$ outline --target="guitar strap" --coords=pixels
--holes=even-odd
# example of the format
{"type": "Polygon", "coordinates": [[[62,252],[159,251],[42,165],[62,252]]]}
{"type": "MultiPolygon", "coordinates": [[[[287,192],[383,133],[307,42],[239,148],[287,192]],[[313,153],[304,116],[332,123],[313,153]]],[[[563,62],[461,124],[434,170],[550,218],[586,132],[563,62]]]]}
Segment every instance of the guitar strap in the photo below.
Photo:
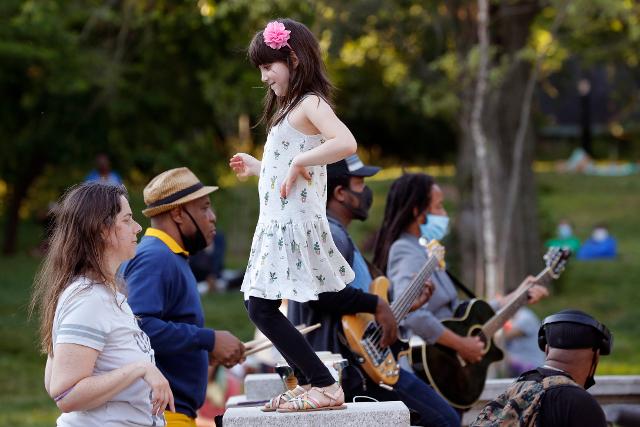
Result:
{"type": "Polygon", "coordinates": [[[377,267],[363,256],[362,258],[363,258],[368,268],[372,278],[373,279],[383,275],[385,274],[377,267]]]}
{"type": "Polygon", "coordinates": [[[473,292],[462,283],[456,276],[452,274],[450,270],[446,270],[446,272],[452,281],[454,285],[470,298],[472,299],[476,299],[477,297],[474,292],[473,292]]]}

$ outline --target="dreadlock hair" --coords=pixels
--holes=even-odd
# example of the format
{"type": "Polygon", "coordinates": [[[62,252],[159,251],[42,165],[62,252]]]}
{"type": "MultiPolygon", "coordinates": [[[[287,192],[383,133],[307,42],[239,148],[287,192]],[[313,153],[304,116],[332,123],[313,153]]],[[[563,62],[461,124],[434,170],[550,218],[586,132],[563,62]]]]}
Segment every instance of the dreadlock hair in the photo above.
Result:
{"type": "Polygon", "coordinates": [[[383,220],[375,239],[373,264],[386,274],[390,247],[416,218],[415,212],[422,213],[430,206],[432,188],[435,183],[433,177],[422,173],[406,173],[393,182],[387,196],[383,220]]]}
{"type": "Polygon", "coordinates": [[[285,29],[290,31],[289,46],[283,46],[279,49],[274,49],[268,46],[264,41],[263,31],[256,32],[248,48],[248,57],[251,63],[255,67],[276,62],[282,62],[286,64],[290,74],[287,94],[281,97],[276,96],[269,87],[264,98],[264,108],[262,116],[258,124],[265,123],[268,129],[278,124],[302,99],[307,94],[312,93],[318,96],[331,105],[331,96],[333,87],[328,78],[321,55],[318,41],[308,28],[304,24],[288,18],[279,18],[275,20],[285,25],[285,29]],[[292,58],[294,52],[298,60],[298,64],[294,68],[292,58]]]}

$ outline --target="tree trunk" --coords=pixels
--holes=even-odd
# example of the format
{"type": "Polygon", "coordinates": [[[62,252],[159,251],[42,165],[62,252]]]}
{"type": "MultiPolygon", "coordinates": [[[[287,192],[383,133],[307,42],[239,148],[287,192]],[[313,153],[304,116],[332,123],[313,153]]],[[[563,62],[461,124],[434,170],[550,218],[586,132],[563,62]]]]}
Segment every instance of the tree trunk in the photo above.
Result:
{"type": "MultiPolygon", "coordinates": [[[[490,89],[485,99],[482,124],[487,140],[487,152],[482,165],[476,164],[478,158],[474,153],[474,140],[469,123],[472,106],[465,102],[459,120],[461,132],[461,141],[458,156],[458,184],[461,196],[459,219],[456,227],[460,237],[460,251],[464,267],[463,278],[469,282],[475,281],[477,294],[492,298],[498,293],[503,293],[516,287],[527,274],[532,273],[541,265],[539,259],[540,249],[537,219],[537,195],[532,167],[535,141],[535,136],[530,125],[524,135],[520,167],[515,170],[519,176],[514,207],[509,228],[497,227],[496,234],[498,241],[506,244],[508,257],[501,257],[499,273],[495,284],[479,282],[486,274],[486,241],[477,239],[486,239],[486,219],[482,215],[481,207],[483,194],[475,173],[480,167],[488,169],[490,196],[494,205],[493,218],[494,224],[502,225],[505,221],[506,194],[511,173],[514,168],[513,153],[527,82],[532,69],[529,63],[517,62],[516,54],[526,43],[531,22],[537,13],[537,2],[525,1],[512,5],[502,5],[491,11],[501,15],[493,32],[494,46],[514,64],[499,85],[490,89]]],[[[463,98],[469,100],[468,92],[463,98]]]]}
{"type": "Polygon", "coordinates": [[[478,0],[478,15],[479,65],[470,118],[470,133],[473,141],[474,153],[474,164],[472,170],[474,178],[474,187],[476,194],[474,209],[479,212],[482,223],[482,228],[476,223],[476,236],[481,235],[483,271],[482,282],[487,295],[494,295],[499,292],[497,277],[498,271],[498,250],[495,217],[494,211],[497,207],[491,185],[492,166],[483,117],[486,101],[485,97],[488,92],[488,76],[490,59],[489,46],[489,0],[478,0]]]}
{"type": "Polygon", "coordinates": [[[4,215],[5,219],[3,247],[2,251],[4,255],[12,255],[16,253],[18,240],[18,233],[20,221],[19,212],[31,186],[35,180],[42,172],[44,164],[43,159],[39,158],[33,158],[29,164],[24,166],[23,173],[17,175],[15,183],[8,183],[8,187],[7,202],[4,215]]]}

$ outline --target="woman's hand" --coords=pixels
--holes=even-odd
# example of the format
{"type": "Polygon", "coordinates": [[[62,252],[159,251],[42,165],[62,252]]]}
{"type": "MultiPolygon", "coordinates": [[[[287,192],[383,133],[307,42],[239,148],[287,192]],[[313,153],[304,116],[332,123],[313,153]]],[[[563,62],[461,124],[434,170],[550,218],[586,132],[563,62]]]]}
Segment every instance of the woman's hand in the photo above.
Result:
{"type": "Polygon", "coordinates": [[[543,286],[536,283],[535,277],[529,275],[519,286],[515,292],[520,291],[525,288],[529,288],[528,291],[528,304],[534,304],[540,301],[540,300],[549,296],[549,292],[547,288],[543,286]]]}
{"type": "Polygon", "coordinates": [[[286,177],[281,185],[280,192],[280,196],[285,199],[289,194],[292,188],[299,176],[301,176],[306,180],[311,180],[311,176],[305,167],[297,165],[295,157],[292,162],[286,177]]]}
{"type": "Polygon", "coordinates": [[[410,312],[414,311],[426,304],[432,296],[435,289],[435,284],[430,280],[432,279],[427,279],[422,290],[421,294],[414,301],[410,308],[410,312]]]}
{"type": "Polygon", "coordinates": [[[144,365],[145,371],[143,379],[152,389],[152,415],[158,415],[164,411],[168,406],[171,411],[175,412],[174,398],[168,381],[153,363],[147,362],[144,365]]]}
{"type": "Polygon", "coordinates": [[[476,363],[481,361],[483,354],[484,344],[480,338],[476,336],[468,336],[466,337],[461,337],[458,345],[456,349],[460,356],[466,361],[470,363],[476,363]]]}
{"type": "Polygon", "coordinates": [[[531,287],[528,292],[528,304],[534,304],[540,301],[540,300],[549,296],[549,292],[547,288],[541,285],[536,284],[531,287]]]}
{"type": "Polygon", "coordinates": [[[239,179],[245,179],[251,176],[257,176],[260,174],[261,162],[252,156],[248,154],[244,153],[237,153],[229,160],[229,165],[233,170],[236,175],[239,179]]]}

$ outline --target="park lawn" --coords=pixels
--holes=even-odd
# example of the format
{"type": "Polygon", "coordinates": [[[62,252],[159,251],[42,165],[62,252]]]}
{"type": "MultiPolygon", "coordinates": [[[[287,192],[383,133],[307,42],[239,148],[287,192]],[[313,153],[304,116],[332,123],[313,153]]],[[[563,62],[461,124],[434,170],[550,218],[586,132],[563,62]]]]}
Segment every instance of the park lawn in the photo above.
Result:
{"type": "MultiPolygon", "coordinates": [[[[593,223],[606,222],[619,243],[620,258],[612,261],[584,263],[573,260],[556,287],[553,296],[534,307],[540,318],[563,308],[578,308],[591,313],[608,325],[615,335],[613,355],[601,359],[598,374],[640,374],[640,325],[637,314],[640,300],[636,287],[640,281],[640,215],[640,179],[636,177],[595,177],[551,174],[539,174],[541,232],[548,237],[559,218],[568,217],[574,222],[577,236],[585,240],[593,223]]],[[[33,275],[39,261],[25,253],[37,242],[39,230],[34,224],[26,224],[21,230],[21,254],[10,258],[0,258],[0,283],[3,292],[0,301],[0,426],[52,426],[59,411],[45,393],[42,383],[44,359],[37,351],[35,324],[26,320],[26,306],[33,275]]],[[[226,232],[228,245],[227,266],[241,268],[246,259],[257,216],[257,190],[250,182],[231,189],[221,190],[212,197],[219,219],[219,228],[226,232]]],[[[202,299],[208,326],[230,330],[246,341],[254,331],[246,316],[241,295],[237,290],[222,294],[209,294],[202,299]]],[[[370,222],[353,224],[353,236],[359,244],[366,242],[379,224],[390,179],[370,182],[375,194],[370,222]]],[[[139,190],[131,190],[133,211],[138,213],[142,205],[139,190]]],[[[451,178],[438,178],[442,184],[450,184],[451,178]]],[[[147,223],[140,214],[137,218],[145,228],[147,223]]],[[[452,213],[456,206],[446,206],[452,213]]]]}

